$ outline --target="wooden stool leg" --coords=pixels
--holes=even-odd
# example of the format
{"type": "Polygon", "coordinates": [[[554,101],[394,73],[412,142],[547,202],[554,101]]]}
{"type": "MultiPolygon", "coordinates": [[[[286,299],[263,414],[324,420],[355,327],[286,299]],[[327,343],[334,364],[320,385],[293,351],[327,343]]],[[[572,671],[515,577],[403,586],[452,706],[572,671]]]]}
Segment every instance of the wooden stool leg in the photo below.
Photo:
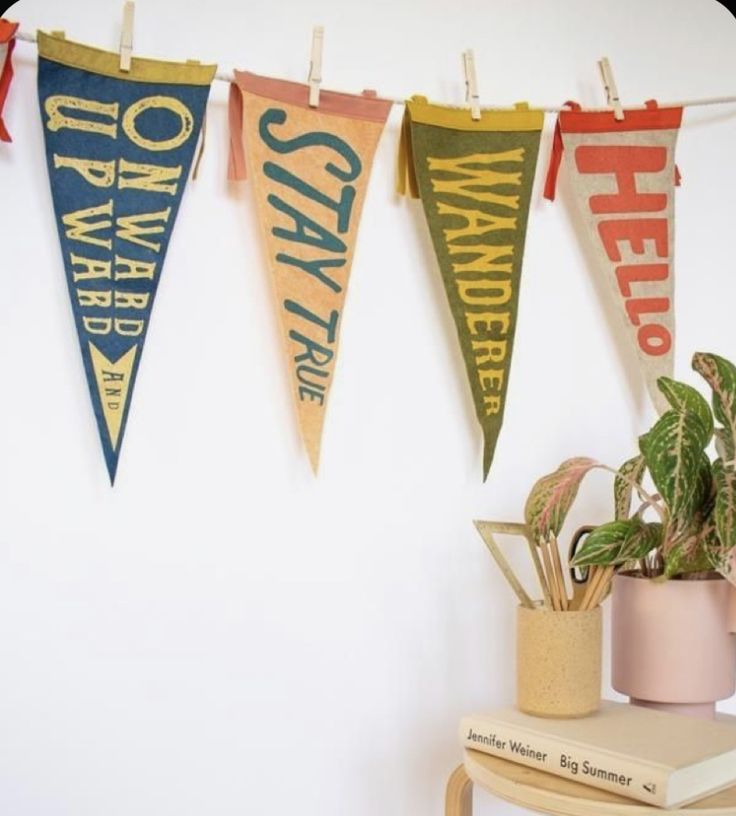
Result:
{"type": "Polygon", "coordinates": [[[472,792],[473,786],[472,781],[466,773],[463,765],[460,765],[451,775],[448,781],[446,792],[445,816],[472,816],[472,792]]]}

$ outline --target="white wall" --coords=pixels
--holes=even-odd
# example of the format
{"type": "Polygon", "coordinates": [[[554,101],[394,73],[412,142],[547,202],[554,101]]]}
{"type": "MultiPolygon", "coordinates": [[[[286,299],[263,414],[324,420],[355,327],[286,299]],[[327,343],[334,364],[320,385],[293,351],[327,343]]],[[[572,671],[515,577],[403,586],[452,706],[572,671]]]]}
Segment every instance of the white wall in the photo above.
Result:
{"type": "MultiPolygon", "coordinates": [[[[218,82],[211,96],[208,149],[200,180],[189,186],[170,250],[138,381],[115,489],[109,488],[77,347],[50,203],[35,92],[35,49],[21,42],[7,116],[16,143],[0,148],[0,741],[0,813],[10,816],[228,816],[258,814],[321,816],[440,816],[446,775],[461,758],[455,731],[460,714],[512,701],[514,602],[470,524],[476,517],[519,519],[530,482],[572,454],[589,454],[616,465],[634,452],[636,436],[652,418],[629,348],[610,339],[617,316],[602,306],[570,223],[564,196],[554,206],[540,199],[553,119],[546,123],[526,253],[516,350],[505,425],[489,482],[481,484],[480,439],[448,309],[418,205],[397,202],[393,194],[393,167],[401,110],[394,109],[377,156],[356,255],[318,481],[313,478],[300,446],[249,189],[226,187],[226,86],[218,82]]],[[[212,0],[197,6],[174,0],[138,3],[136,52],[166,58],[199,58],[297,80],[305,79],[312,24],[326,25],[324,86],[359,90],[367,85],[395,98],[417,92],[448,102],[462,101],[460,50],[475,47],[481,92],[486,103],[602,103],[596,59],[609,55],[625,102],[666,101],[736,93],[736,24],[716,0],[545,0],[483,1],[212,0]]],[[[677,373],[693,382],[688,359],[697,348],[735,357],[733,227],[736,210],[736,107],[687,110],[677,154],[684,182],[677,195],[677,373]]],[[[27,28],[65,29],[70,38],[114,49],[117,43],[120,2],[21,0],[10,11],[27,28]]],[[[603,474],[591,478],[572,523],[605,519],[611,485],[603,474]]],[[[478,794],[477,814],[499,813],[490,799],[478,794]]]]}

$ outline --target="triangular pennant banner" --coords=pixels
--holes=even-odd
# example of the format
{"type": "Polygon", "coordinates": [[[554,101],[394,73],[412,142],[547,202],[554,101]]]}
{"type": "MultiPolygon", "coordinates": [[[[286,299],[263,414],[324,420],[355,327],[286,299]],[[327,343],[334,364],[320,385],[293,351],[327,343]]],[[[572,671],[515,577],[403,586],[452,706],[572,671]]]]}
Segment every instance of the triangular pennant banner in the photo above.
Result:
{"type": "Polygon", "coordinates": [[[429,104],[424,97],[414,96],[407,104],[398,162],[398,190],[421,198],[460,343],[476,411],[484,435],[483,478],[488,475],[503,421],[514,340],[527,222],[544,114],[520,103],[513,112],[484,111],[477,122],[468,110],[429,104]]]}
{"type": "Polygon", "coordinates": [[[7,142],[12,141],[3,120],[3,110],[13,76],[12,55],[15,44],[15,37],[19,24],[0,18],[0,141],[7,142]]]}
{"type": "Polygon", "coordinates": [[[550,199],[554,198],[558,170],[564,154],[568,182],[588,238],[597,273],[603,277],[637,351],[650,395],[658,410],[666,410],[667,406],[655,383],[660,376],[673,374],[675,332],[674,299],[674,188],[679,182],[679,172],[675,163],[675,145],[682,117],[682,108],[658,108],[655,102],[649,102],[645,110],[625,110],[623,121],[615,120],[613,112],[582,111],[573,103],[559,114],[545,194],[550,199]]]}
{"type": "Polygon", "coordinates": [[[231,178],[244,178],[246,167],[241,143],[244,135],[249,175],[252,180],[269,266],[274,282],[287,359],[302,438],[315,474],[318,469],[325,412],[336,363],[340,328],[360,218],[374,156],[391,104],[366,91],[361,97],[321,90],[318,108],[309,108],[309,86],[235,71],[237,88],[231,96],[231,178]]]}
{"type": "Polygon", "coordinates": [[[85,370],[110,479],[114,481],[135,382],[163,264],[196,147],[215,67],[192,63],[180,64],[133,58],[130,72],[121,72],[119,55],[68,42],[61,36],[39,33],[39,96],[51,186],[64,264],[85,370]]]}

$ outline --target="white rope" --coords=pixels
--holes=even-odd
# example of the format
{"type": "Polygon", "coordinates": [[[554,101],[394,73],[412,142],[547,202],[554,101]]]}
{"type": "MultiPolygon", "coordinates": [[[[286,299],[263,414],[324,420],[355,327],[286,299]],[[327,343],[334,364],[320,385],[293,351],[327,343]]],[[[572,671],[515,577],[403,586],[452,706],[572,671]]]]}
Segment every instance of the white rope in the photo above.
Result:
{"type": "MultiPolygon", "coordinates": [[[[736,104],[736,96],[723,96],[663,103],[658,103],[659,107],[665,108],[676,107],[697,107],[728,104],[736,104]]],[[[18,30],[16,34],[16,39],[35,44],[38,38],[33,34],[18,30]]],[[[530,105],[530,109],[551,113],[558,113],[565,108],[558,106],[534,106],[530,105]]],[[[232,72],[218,72],[214,75],[216,80],[231,83],[235,80],[232,72]]],[[[515,110],[515,106],[484,106],[481,110],[494,110],[498,111],[515,110]]],[[[603,106],[605,107],[584,108],[584,110],[592,112],[613,112],[613,107],[603,106]]],[[[401,105],[405,104],[407,98],[392,98],[383,95],[379,98],[401,105]]],[[[459,109],[468,109],[467,105],[452,104],[442,103],[444,107],[459,109]]],[[[626,110],[646,110],[646,105],[627,106],[626,110]]]]}

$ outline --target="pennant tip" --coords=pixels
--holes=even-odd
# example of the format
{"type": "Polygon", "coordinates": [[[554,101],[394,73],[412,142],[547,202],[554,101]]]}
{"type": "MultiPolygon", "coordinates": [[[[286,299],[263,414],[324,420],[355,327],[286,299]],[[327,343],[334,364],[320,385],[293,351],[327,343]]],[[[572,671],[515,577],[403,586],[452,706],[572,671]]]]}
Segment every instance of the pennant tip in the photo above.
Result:
{"type": "Polygon", "coordinates": [[[319,442],[315,445],[307,445],[307,452],[311,468],[314,476],[317,477],[318,475],[320,460],[320,453],[319,442]]]}
{"type": "Polygon", "coordinates": [[[491,436],[486,432],[484,431],[483,471],[483,482],[486,483],[494,457],[497,439],[497,436],[491,436]]]}
{"type": "Polygon", "coordinates": [[[107,467],[110,484],[111,488],[114,487],[115,483],[117,468],[117,461],[113,462],[107,462],[107,467]]]}

